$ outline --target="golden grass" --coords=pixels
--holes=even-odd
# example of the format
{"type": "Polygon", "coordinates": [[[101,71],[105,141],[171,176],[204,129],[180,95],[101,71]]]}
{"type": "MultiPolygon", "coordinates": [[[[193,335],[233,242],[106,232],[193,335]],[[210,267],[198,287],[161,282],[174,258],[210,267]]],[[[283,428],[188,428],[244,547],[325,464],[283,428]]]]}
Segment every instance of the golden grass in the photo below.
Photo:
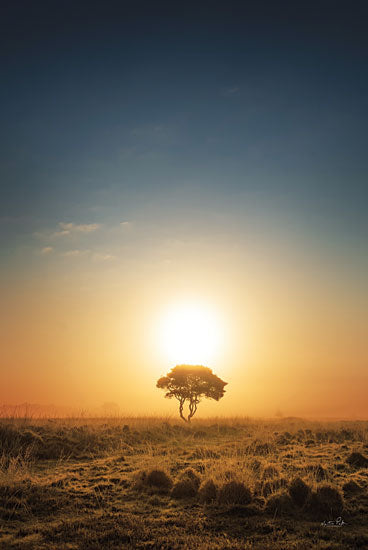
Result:
{"type": "Polygon", "coordinates": [[[172,418],[93,418],[35,419],[5,418],[0,421],[0,526],[0,548],[47,548],[54,549],[77,548],[292,548],[364,548],[368,543],[363,527],[368,508],[368,471],[363,462],[351,460],[352,453],[368,457],[368,422],[320,422],[297,419],[262,420],[245,418],[196,419],[190,427],[172,418]],[[322,529],[320,523],[341,511],[350,529],[322,529]],[[246,493],[249,497],[239,498],[246,493]]]}

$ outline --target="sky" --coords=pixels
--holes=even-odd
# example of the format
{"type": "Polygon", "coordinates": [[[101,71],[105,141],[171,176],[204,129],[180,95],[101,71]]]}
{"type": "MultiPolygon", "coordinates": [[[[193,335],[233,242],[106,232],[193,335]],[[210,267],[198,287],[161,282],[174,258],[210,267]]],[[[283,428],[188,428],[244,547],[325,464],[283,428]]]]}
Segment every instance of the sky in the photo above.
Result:
{"type": "Polygon", "coordinates": [[[367,286],[368,264],[367,172],[368,40],[366,29],[368,7],[365,1],[247,2],[74,1],[50,2],[16,0],[4,2],[0,26],[1,78],[0,97],[0,404],[25,402],[91,408],[114,401],[125,414],[176,414],[175,403],[165,400],[154,383],[174,365],[165,350],[162,318],[187,303],[205,305],[220,319],[219,339],[221,343],[208,366],[228,382],[226,396],[218,403],[202,403],[199,415],[287,415],[356,418],[368,418],[367,286]]]}

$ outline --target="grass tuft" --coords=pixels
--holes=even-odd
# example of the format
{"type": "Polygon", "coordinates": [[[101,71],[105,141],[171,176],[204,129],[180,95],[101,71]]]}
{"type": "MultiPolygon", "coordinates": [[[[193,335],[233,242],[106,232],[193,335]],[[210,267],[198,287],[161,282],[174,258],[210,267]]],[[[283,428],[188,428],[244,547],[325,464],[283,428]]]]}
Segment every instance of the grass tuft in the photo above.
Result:
{"type": "Polygon", "coordinates": [[[217,494],[218,490],[216,485],[212,479],[211,479],[204,483],[204,484],[200,489],[198,495],[199,493],[199,498],[200,502],[205,503],[210,503],[215,501],[217,497],[217,494]]]}
{"type": "Polygon", "coordinates": [[[354,467],[357,468],[368,468],[368,458],[363,455],[359,452],[352,452],[348,457],[346,461],[349,465],[354,467]]]}
{"type": "Polygon", "coordinates": [[[284,492],[281,492],[276,494],[271,495],[267,500],[265,508],[266,512],[272,514],[275,518],[275,516],[286,515],[290,515],[293,513],[294,509],[293,503],[288,493],[284,492]]]}
{"type": "Polygon", "coordinates": [[[194,498],[197,494],[198,488],[193,482],[193,481],[187,478],[180,481],[176,482],[172,489],[171,494],[172,498],[179,499],[194,498]]]}
{"type": "Polygon", "coordinates": [[[231,505],[245,505],[250,503],[252,499],[252,495],[250,489],[241,482],[231,481],[224,484],[220,489],[218,495],[218,501],[220,504],[231,505]]]}
{"type": "Polygon", "coordinates": [[[311,494],[307,504],[307,510],[317,519],[333,519],[342,514],[344,507],[343,497],[338,488],[328,484],[326,484],[318,487],[316,492],[311,494]]]}
{"type": "Polygon", "coordinates": [[[198,491],[201,481],[201,479],[195,471],[191,468],[188,468],[181,472],[180,476],[180,480],[189,480],[193,484],[197,491],[198,491]]]}
{"type": "Polygon", "coordinates": [[[299,477],[292,480],[289,486],[288,492],[294,504],[299,507],[303,507],[310,495],[311,491],[310,487],[299,477]]]}
{"type": "Polygon", "coordinates": [[[345,497],[346,496],[350,496],[361,492],[362,488],[358,483],[353,480],[350,480],[343,484],[342,489],[345,497]]]}
{"type": "Polygon", "coordinates": [[[163,471],[154,469],[149,472],[146,477],[145,480],[146,485],[159,489],[163,491],[167,491],[171,488],[173,483],[170,477],[163,471]]]}

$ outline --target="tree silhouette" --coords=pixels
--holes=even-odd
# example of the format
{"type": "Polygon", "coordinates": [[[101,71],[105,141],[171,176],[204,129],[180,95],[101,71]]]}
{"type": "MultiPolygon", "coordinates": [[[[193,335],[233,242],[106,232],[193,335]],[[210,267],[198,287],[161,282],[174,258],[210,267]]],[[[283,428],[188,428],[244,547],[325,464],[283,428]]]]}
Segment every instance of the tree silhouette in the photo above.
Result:
{"type": "Polygon", "coordinates": [[[199,365],[176,365],[168,374],[157,381],[156,387],[166,390],[165,398],[176,398],[179,402],[179,413],[181,418],[186,422],[190,423],[191,419],[197,411],[197,407],[203,397],[218,401],[225,393],[224,387],[228,384],[214,374],[210,368],[199,365]],[[189,413],[186,419],[183,412],[185,401],[189,402],[189,413]]]}

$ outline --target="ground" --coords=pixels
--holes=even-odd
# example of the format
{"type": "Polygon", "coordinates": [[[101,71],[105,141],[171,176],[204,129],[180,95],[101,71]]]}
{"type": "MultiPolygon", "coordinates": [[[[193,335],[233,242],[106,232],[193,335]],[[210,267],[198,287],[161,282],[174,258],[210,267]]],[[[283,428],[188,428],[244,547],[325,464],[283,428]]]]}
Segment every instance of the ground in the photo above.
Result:
{"type": "Polygon", "coordinates": [[[317,549],[342,550],[368,547],[368,422],[313,422],[295,418],[272,420],[232,419],[196,420],[190,427],[176,420],[152,419],[4,419],[0,423],[0,549],[48,550],[85,549],[250,549],[301,550],[317,549]],[[323,524],[340,516],[344,525],[323,524]]]}

